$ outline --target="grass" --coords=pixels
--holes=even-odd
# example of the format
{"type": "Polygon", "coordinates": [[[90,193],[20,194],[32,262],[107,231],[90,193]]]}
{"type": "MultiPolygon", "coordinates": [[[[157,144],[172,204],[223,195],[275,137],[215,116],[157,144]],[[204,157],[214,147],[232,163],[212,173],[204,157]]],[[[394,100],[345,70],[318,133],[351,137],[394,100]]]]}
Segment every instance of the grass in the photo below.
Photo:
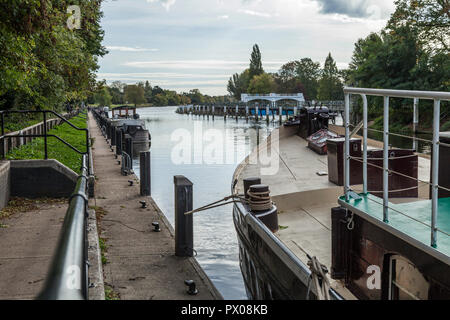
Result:
{"type": "Polygon", "coordinates": [[[104,285],[105,291],[105,300],[120,300],[120,296],[119,293],[115,292],[113,288],[110,286],[106,284],[104,285]]]}
{"type": "MultiPolygon", "coordinates": [[[[48,159],[56,159],[77,173],[80,173],[81,158],[82,156],[58,140],[54,137],[48,137],[48,159]]],[[[76,130],[66,123],[64,123],[47,132],[49,134],[56,135],[77,149],[82,152],[86,152],[86,131],[76,130]]],[[[35,138],[32,142],[15,149],[8,153],[6,157],[11,160],[40,159],[44,159],[45,152],[44,149],[44,138],[35,138]]],[[[72,124],[79,128],[87,128],[86,118],[82,114],[70,119],[72,124]]]]}
{"type": "MultiPolygon", "coordinates": [[[[90,206],[90,209],[94,209],[96,214],[97,227],[97,231],[99,236],[99,244],[101,256],[101,261],[103,266],[108,263],[106,255],[108,247],[107,242],[107,238],[101,236],[103,229],[101,225],[101,221],[103,217],[108,213],[104,208],[96,206],[90,206]]],[[[118,292],[114,291],[113,287],[106,283],[104,284],[105,296],[105,300],[120,300],[120,295],[118,292]]]]}

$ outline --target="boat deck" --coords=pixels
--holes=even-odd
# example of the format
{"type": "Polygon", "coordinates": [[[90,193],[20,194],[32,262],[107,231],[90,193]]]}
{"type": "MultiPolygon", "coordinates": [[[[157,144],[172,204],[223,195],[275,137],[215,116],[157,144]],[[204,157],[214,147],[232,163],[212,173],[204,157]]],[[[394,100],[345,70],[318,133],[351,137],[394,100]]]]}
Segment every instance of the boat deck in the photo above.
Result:
{"type": "Polygon", "coordinates": [[[424,200],[420,201],[394,204],[390,202],[388,213],[388,223],[383,222],[383,200],[370,194],[367,195],[361,194],[361,200],[350,199],[347,203],[344,197],[340,197],[339,202],[342,206],[346,207],[359,215],[363,215],[368,218],[373,218],[382,227],[388,228],[406,241],[421,247],[432,255],[448,263],[450,263],[450,225],[450,198],[443,198],[438,200],[438,207],[437,226],[438,230],[437,239],[437,247],[433,249],[430,245],[431,233],[431,200],[424,200]]]}
{"type": "MultiPolygon", "coordinates": [[[[259,153],[266,152],[264,143],[254,151],[236,172],[237,183],[236,192],[243,193],[242,179],[250,177],[261,177],[262,183],[269,186],[272,198],[278,208],[280,229],[275,235],[306,265],[308,261],[307,254],[317,257],[321,263],[331,270],[331,208],[339,206],[338,199],[343,193],[343,188],[328,181],[328,175],[318,175],[317,172],[328,172],[327,155],[319,155],[308,148],[305,140],[294,134],[288,134],[283,126],[280,130],[280,142],[278,147],[273,146],[271,150],[279,155],[279,171],[274,175],[261,175],[261,165],[256,162],[259,153]]],[[[422,202],[417,206],[417,201],[424,199],[428,196],[428,184],[421,184],[419,188],[419,198],[399,199],[393,199],[396,203],[408,202],[415,202],[414,206],[407,203],[397,205],[408,207],[415,207],[417,212],[421,212],[422,202]]],[[[424,181],[429,181],[430,168],[428,159],[419,157],[418,178],[424,181]]],[[[331,286],[346,299],[356,299],[339,281],[330,279],[331,286]]],[[[351,186],[356,192],[362,189],[362,185],[351,186]]],[[[423,209],[426,215],[429,210],[423,209]]]]}

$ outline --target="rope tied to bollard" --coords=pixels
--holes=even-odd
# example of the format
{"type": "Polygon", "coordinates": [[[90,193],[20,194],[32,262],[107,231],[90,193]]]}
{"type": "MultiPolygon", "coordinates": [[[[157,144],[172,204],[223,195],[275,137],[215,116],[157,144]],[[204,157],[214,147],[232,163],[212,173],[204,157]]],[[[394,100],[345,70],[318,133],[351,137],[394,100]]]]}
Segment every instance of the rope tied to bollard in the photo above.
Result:
{"type": "Polygon", "coordinates": [[[214,202],[208,204],[198,208],[184,213],[185,215],[189,215],[198,212],[204,211],[218,207],[234,203],[243,201],[247,201],[246,199],[242,197],[244,195],[240,194],[232,194],[232,195],[225,197],[224,198],[214,202]],[[234,199],[230,201],[227,201],[231,199],[234,199]],[[225,202],[223,203],[220,202],[225,202]]]}
{"type": "Polygon", "coordinates": [[[273,205],[270,195],[270,190],[266,186],[266,190],[256,191],[251,188],[247,190],[248,199],[244,198],[244,194],[233,194],[198,208],[197,209],[185,212],[184,214],[187,215],[227,205],[240,202],[241,203],[243,202],[249,206],[251,211],[266,211],[271,209],[273,205]],[[233,199],[230,201],[228,200],[233,199]]]}
{"type": "Polygon", "coordinates": [[[269,210],[272,208],[273,204],[270,195],[270,190],[258,192],[254,191],[253,192],[251,188],[247,191],[247,196],[248,194],[249,198],[247,201],[251,209],[251,211],[264,211],[269,210]]]}

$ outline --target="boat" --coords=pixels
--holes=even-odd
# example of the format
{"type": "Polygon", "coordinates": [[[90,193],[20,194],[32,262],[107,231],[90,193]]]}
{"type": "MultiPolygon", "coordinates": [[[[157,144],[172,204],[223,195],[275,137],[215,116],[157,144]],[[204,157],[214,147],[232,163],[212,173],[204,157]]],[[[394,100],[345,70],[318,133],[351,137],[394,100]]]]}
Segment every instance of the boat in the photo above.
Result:
{"type": "MultiPolygon", "coordinates": [[[[122,141],[125,146],[125,138],[128,137],[132,138],[133,144],[133,153],[132,157],[136,158],[139,156],[140,152],[149,150],[151,146],[151,136],[149,132],[146,128],[145,121],[140,119],[135,107],[125,106],[120,106],[113,109],[108,113],[105,113],[108,117],[109,122],[111,127],[121,130],[123,137],[122,141]],[[112,115],[109,119],[109,113],[112,115]]],[[[122,148],[125,150],[125,147],[122,148]]]]}
{"type": "MultiPolygon", "coordinates": [[[[336,300],[427,300],[450,299],[450,176],[447,164],[450,158],[450,132],[439,133],[439,101],[450,101],[450,93],[356,88],[345,87],[345,119],[349,118],[349,101],[351,94],[363,100],[363,137],[351,136],[349,120],[344,120],[344,127],[329,125],[331,130],[344,136],[330,140],[327,155],[321,155],[308,148],[304,133],[314,129],[307,127],[282,126],[273,131],[271,136],[261,144],[237,167],[232,180],[232,193],[241,197],[233,205],[233,219],[239,242],[240,267],[249,299],[336,300]],[[389,147],[389,135],[385,134],[384,144],[367,138],[367,96],[384,96],[385,132],[389,132],[389,99],[434,99],[434,132],[431,158],[413,151],[389,147]],[[252,186],[268,189],[263,198],[268,199],[269,191],[272,206],[267,208],[267,213],[271,218],[268,223],[265,212],[253,210],[252,202],[242,196],[258,197],[258,193],[250,192],[252,186]],[[279,167],[276,173],[262,170],[268,165],[257,160],[268,153],[277,158],[279,167]]],[[[302,115],[314,114],[309,110],[302,110],[302,115]]]]}

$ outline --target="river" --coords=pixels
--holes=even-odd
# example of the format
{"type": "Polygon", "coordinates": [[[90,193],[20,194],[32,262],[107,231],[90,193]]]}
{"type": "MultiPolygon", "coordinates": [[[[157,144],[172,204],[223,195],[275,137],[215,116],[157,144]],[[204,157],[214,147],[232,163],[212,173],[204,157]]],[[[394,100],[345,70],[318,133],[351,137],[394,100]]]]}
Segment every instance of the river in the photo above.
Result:
{"type": "MultiPolygon", "coordinates": [[[[276,126],[262,122],[258,124],[229,118],[225,122],[223,117],[208,118],[201,116],[182,115],[175,113],[176,107],[152,107],[137,110],[152,135],[151,160],[152,197],[174,226],[174,196],[173,175],[184,175],[194,183],[194,209],[223,198],[231,193],[232,176],[237,166],[257,144],[257,131],[262,142],[276,126]]],[[[197,260],[225,299],[247,299],[239,264],[239,255],[238,242],[232,218],[232,205],[227,205],[202,212],[196,213],[194,217],[194,247],[197,252],[197,260]]],[[[135,172],[139,176],[138,159],[134,159],[135,172]]]]}

